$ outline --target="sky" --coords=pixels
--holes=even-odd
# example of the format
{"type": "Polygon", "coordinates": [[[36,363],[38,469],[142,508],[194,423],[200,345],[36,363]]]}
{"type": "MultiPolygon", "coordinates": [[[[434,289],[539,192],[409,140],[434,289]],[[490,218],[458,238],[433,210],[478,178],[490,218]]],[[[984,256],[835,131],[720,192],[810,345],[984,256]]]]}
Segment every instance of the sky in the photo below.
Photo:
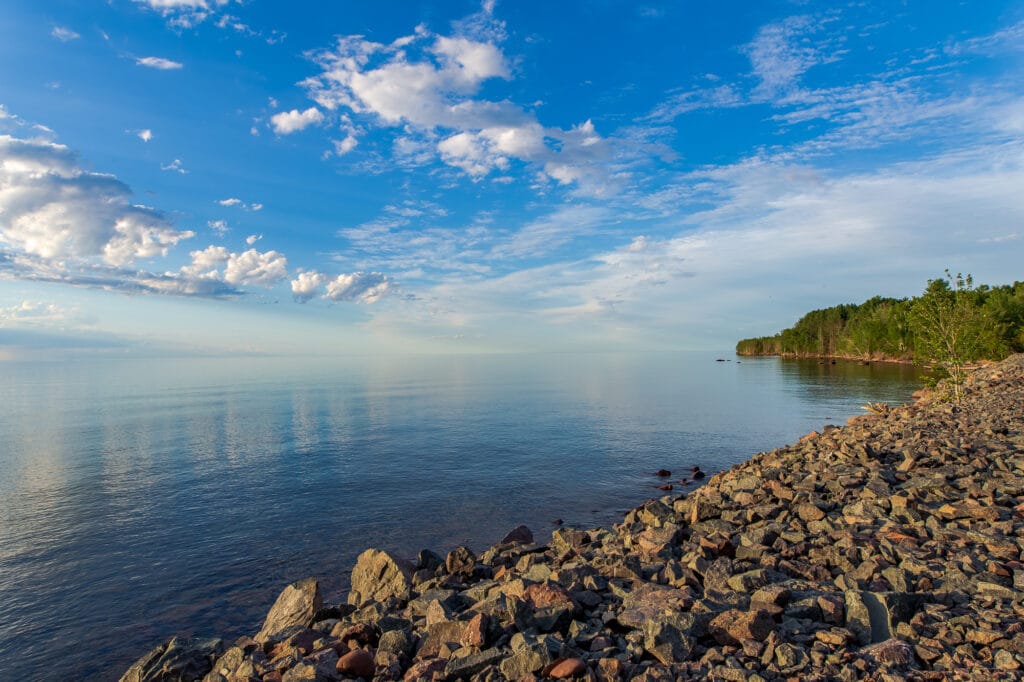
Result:
{"type": "Polygon", "coordinates": [[[915,295],[946,269],[972,273],[977,282],[1005,285],[1024,276],[1024,2],[746,0],[654,2],[617,1],[275,2],[264,0],[5,0],[0,17],[0,359],[76,355],[480,353],[484,352],[730,349],[738,338],[775,333],[809,310],[873,297],[915,295]]]}

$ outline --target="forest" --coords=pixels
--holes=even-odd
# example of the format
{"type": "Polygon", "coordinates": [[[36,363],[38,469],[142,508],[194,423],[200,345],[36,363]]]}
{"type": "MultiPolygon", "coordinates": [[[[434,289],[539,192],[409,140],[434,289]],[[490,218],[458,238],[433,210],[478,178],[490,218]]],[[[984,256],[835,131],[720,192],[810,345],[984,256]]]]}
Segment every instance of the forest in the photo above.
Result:
{"type": "Polygon", "coordinates": [[[912,361],[921,363],[948,362],[951,356],[955,360],[1000,359],[1011,353],[1024,351],[1024,282],[998,286],[974,285],[971,276],[951,275],[947,270],[946,277],[930,280],[924,292],[919,296],[908,299],[874,297],[860,304],[843,304],[809,312],[792,326],[772,336],[744,339],[737,343],[736,352],[740,355],[776,355],[794,357],[821,357],[872,360],[912,361]]]}

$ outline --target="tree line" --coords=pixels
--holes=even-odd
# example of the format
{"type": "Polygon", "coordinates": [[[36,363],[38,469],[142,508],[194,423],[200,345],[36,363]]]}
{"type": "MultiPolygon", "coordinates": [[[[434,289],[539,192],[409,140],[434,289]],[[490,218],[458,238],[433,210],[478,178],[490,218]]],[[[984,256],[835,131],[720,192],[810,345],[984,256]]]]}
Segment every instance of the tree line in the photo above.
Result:
{"type": "Polygon", "coordinates": [[[951,375],[962,370],[963,366],[981,359],[998,360],[1014,352],[1024,352],[1024,281],[1002,286],[975,285],[970,275],[951,275],[947,269],[946,277],[930,280],[922,295],[908,299],[874,297],[861,304],[844,304],[806,313],[795,325],[772,336],[744,339],[737,343],[736,350],[739,355],[776,355],[796,357],[834,357],[864,360],[889,360],[910,361],[938,366],[951,375]]]}

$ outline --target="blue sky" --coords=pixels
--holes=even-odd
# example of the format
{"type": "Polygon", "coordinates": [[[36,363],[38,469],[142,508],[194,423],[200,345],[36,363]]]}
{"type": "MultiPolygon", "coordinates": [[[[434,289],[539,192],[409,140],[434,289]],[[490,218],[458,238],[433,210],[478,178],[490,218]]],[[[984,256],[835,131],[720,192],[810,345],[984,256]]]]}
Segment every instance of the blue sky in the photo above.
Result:
{"type": "Polygon", "coordinates": [[[809,309],[881,295],[912,296],[948,267],[994,285],[1024,278],[1024,2],[595,2],[279,3],[266,0],[6,0],[0,23],[0,350],[5,358],[70,353],[347,353],[730,348],[738,337],[775,332],[809,309]]]}

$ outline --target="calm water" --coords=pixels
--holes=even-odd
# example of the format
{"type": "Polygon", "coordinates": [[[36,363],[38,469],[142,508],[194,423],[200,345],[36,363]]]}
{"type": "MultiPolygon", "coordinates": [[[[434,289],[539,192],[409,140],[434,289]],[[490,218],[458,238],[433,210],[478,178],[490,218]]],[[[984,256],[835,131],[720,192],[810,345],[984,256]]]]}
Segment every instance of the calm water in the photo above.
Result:
{"type": "Polygon", "coordinates": [[[516,356],[401,360],[357,360],[329,365],[277,360],[90,361],[86,363],[0,364],[0,679],[116,679],[135,658],[173,634],[234,636],[255,631],[277,593],[291,580],[318,574],[336,600],[357,554],[370,545],[412,556],[424,546],[443,552],[462,542],[480,552],[517,524],[526,522],[543,541],[556,517],[583,527],[616,522],[624,511],[657,494],[657,468],[721,470],[830,422],[841,422],[867,401],[904,402],[918,384],[912,368],[757,359],[716,363],[714,354],[516,356]]]}

